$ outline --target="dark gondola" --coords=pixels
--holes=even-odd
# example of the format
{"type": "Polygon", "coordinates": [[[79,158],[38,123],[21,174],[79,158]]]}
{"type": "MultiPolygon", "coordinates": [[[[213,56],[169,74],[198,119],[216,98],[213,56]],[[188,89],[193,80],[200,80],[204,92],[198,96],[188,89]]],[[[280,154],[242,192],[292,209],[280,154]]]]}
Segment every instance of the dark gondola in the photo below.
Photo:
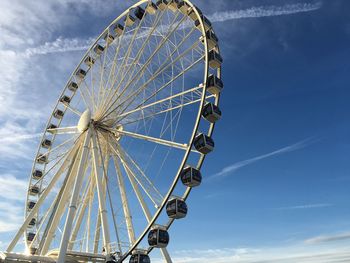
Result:
{"type": "Polygon", "coordinates": [[[133,253],[130,258],[129,263],[149,263],[151,262],[149,257],[146,252],[136,251],[138,252],[133,253]]]}
{"type": "Polygon", "coordinates": [[[27,241],[31,242],[32,241],[33,241],[35,237],[35,233],[31,232],[30,231],[27,235],[27,241]]]}
{"type": "Polygon", "coordinates": [[[32,175],[33,175],[33,178],[37,180],[40,179],[41,179],[42,175],[43,177],[43,172],[40,170],[35,170],[32,175]]]}
{"type": "MultiPolygon", "coordinates": [[[[200,16],[200,17],[203,22],[204,28],[206,32],[211,29],[212,25],[209,19],[207,18],[203,15],[200,16]]],[[[201,31],[201,24],[199,19],[198,18],[195,22],[195,27],[196,25],[197,29],[201,31]]]]}
{"type": "Polygon", "coordinates": [[[48,159],[46,155],[41,154],[39,155],[38,156],[36,160],[39,164],[46,164],[48,161],[48,159]]]}
{"type": "Polygon", "coordinates": [[[208,78],[207,85],[207,91],[212,94],[219,94],[222,90],[224,85],[223,84],[222,80],[220,79],[216,76],[211,74],[208,78]]]}
{"type": "Polygon", "coordinates": [[[35,195],[39,193],[40,192],[40,188],[39,187],[34,185],[35,186],[31,186],[29,189],[29,193],[32,195],[35,195]]]}
{"type": "Polygon", "coordinates": [[[139,6],[135,9],[134,13],[135,17],[139,19],[140,20],[142,19],[145,14],[145,10],[139,6]]]}
{"type": "Polygon", "coordinates": [[[34,218],[32,218],[28,225],[31,226],[35,226],[36,222],[36,219],[34,218]]]}
{"type": "Polygon", "coordinates": [[[131,16],[133,15],[128,14],[125,18],[125,26],[129,27],[133,25],[134,24],[136,20],[135,17],[131,16]]]}
{"type": "Polygon", "coordinates": [[[202,116],[207,120],[212,123],[214,123],[220,119],[222,115],[222,113],[218,106],[212,103],[207,103],[203,108],[202,112],[202,116]]]}
{"type": "Polygon", "coordinates": [[[56,109],[53,115],[56,119],[62,119],[64,115],[64,112],[62,110],[56,109]]]}
{"type": "Polygon", "coordinates": [[[209,53],[209,66],[214,69],[216,69],[220,67],[223,62],[223,60],[220,54],[213,49],[209,53]]]}
{"type": "Polygon", "coordinates": [[[56,132],[52,130],[57,129],[57,125],[51,124],[47,127],[48,131],[48,132],[52,133],[56,132]]]}
{"type": "Polygon", "coordinates": [[[179,11],[185,15],[187,15],[190,9],[190,5],[187,2],[183,1],[179,1],[178,5],[178,9],[181,10],[179,11]]]}
{"type": "Polygon", "coordinates": [[[168,201],[166,207],[166,212],[169,218],[178,219],[180,219],[186,217],[188,209],[187,205],[185,201],[179,198],[173,198],[168,201]]]}
{"type": "Polygon", "coordinates": [[[214,142],[209,136],[202,134],[198,134],[193,143],[197,151],[201,152],[202,154],[206,154],[210,152],[214,149],[214,142]]]}
{"type": "Polygon", "coordinates": [[[41,144],[42,147],[45,148],[50,148],[52,145],[52,141],[48,139],[44,139],[41,144]]]}
{"type": "Polygon", "coordinates": [[[71,98],[65,95],[64,95],[60,98],[60,102],[66,105],[69,105],[70,101],[71,103],[71,98]]]}
{"type": "Polygon", "coordinates": [[[94,48],[93,49],[95,53],[99,55],[103,52],[105,48],[99,44],[96,44],[94,48]]]}
{"type": "Polygon", "coordinates": [[[88,66],[90,67],[95,63],[95,59],[90,56],[88,56],[84,59],[84,63],[88,66]]]}
{"type": "Polygon", "coordinates": [[[32,201],[29,201],[27,205],[28,209],[31,209],[35,206],[36,202],[32,201]]]}
{"type": "Polygon", "coordinates": [[[184,185],[188,187],[195,187],[200,185],[202,180],[201,172],[198,169],[188,166],[187,167],[183,169],[180,175],[181,180],[184,185]]]}
{"type": "Polygon", "coordinates": [[[81,69],[79,69],[76,73],[77,76],[81,78],[84,78],[86,75],[87,74],[85,70],[81,69]]]}
{"type": "MultiPolygon", "coordinates": [[[[218,40],[219,41],[217,37],[213,31],[212,30],[208,30],[206,33],[206,37],[208,45],[209,50],[216,48],[217,48],[218,44],[218,40]]],[[[200,39],[203,44],[204,42],[204,38],[203,35],[200,39]]]]}
{"type": "Polygon", "coordinates": [[[109,33],[105,35],[104,39],[109,45],[114,41],[115,37],[111,34],[110,35],[109,33]]]}
{"type": "Polygon", "coordinates": [[[77,92],[75,91],[79,88],[78,87],[77,83],[73,82],[70,82],[68,86],[68,89],[73,92],[77,92]]]}
{"type": "Polygon", "coordinates": [[[198,9],[197,10],[200,16],[203,15],[202,11],[197,7],[196,6],[192,8],[191,11],[190,10],[188,14],[190,18],[194,21],[198,20],[197,14],[196,13],[194,9],[198,9]]]}
{"type": "Polygon", "coordinates": [[[169,241],[169,235],[166,229],[164,229],[160,227],[155,227],[151,229],[148,235],[148,244],[153,247],[158,248],[164,248],[168,245],[169,241]]]}

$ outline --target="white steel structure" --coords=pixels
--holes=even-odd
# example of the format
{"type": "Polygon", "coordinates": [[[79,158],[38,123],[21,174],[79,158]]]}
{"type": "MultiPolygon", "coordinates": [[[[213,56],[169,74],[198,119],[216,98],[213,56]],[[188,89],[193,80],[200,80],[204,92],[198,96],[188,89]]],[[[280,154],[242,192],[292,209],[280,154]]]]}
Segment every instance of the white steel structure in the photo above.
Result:
{"type": "Polygon", "coordinates": [[[25,211],[25,220],[5,252],[0,257],[3,262],[114,262],[150,262],[148,255],[153,248],[160,248],[166,262],[172,262],[166,247],[169,241],[168,230],[174,220],[185,217],[187,212],[186,200],[192,188],[199,185],[201,181],[200,169],[206,154],[213,150],[214,144],[211,138],[215,122],[222,116],[218,106],[220,94],[223,85],[221,79],[221,67],[222,59],[219,53],[218,40],[208,19],[190,1],[162,0],[154,3],[149,0],[141,0],[118,17],[104,30],[83,57],[68,81],[54,108],[39,146],[31,172],[25,211]]]}

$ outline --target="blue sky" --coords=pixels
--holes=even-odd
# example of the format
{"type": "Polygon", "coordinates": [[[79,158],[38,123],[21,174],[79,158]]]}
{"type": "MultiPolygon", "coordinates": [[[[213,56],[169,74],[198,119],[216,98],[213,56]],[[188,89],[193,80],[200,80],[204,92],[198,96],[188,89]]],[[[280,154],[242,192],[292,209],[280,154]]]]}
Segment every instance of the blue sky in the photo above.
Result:
{"type": "MultiPolygon", "coordinates": [[[[224,90],[221,103],[223,117],[216,127],[214,136],[217,147],[203,165],[204,184],[191,195],[188,203],[190,211],[186,219],[176,223],[170,231],[172,240],[168,249],[176,262],[196,263],[211,258],[220,263],[237,262],[304,262],[308,256],[315,262],[342,262],[350,259],[350,235],[349,182],[350,124],[348,120],[350,91],[348,85],[350,78],[350,19],[348,12],[350,5],[349,1],[215,0],[193,0],[211,18],[218,37],[224,62],[223,69],[224,90]]],[[[0,2],[0,9],[5,11],[0,18],[0,165],[0,249],[4,249],[22,219],[27,180],[38,139],[56,99],[74,67],[91,41],[116,15],[136,1],[106,1],[102,6],[98,0],[26,1],[6,1],[0,2]]],[[[156,252],[153,256],[156,262],[159,256],[156,252]]]]}

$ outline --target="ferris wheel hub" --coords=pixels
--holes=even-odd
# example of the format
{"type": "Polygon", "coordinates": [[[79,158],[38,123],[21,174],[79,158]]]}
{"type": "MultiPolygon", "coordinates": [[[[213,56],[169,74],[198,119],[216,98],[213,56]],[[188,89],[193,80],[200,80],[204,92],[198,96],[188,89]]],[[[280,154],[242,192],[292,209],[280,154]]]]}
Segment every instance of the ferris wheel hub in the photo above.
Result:
{"type": "Polygon", "coordinates": [[[78,131],[82,133],[83,132],[87,130],[91,121],[91,113],[89,109],[86,109],[82,115],[81,116],[78,123],[77,127],[78,131]]]}

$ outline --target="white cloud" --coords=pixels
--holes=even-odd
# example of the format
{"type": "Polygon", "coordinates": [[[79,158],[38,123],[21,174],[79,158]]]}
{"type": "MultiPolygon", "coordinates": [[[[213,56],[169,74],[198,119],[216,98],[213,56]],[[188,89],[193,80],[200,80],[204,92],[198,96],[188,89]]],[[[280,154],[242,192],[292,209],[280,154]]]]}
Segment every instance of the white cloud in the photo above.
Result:
{"type": "Polygon", "coordinates": [[[316,244],[320,243],[333,242],[345,240],[350,240],[350,232],[345,232],[347,233],[343,233],[332,235],[323,235],[315,237],[305,240],[305,243],[308,244],[316,244]]]}
{"type": "Polygon", "coordinates": [[[26,190],[28,186],[28,181],[19,179],[12,175],[8,174],[2,174],[4,175],[0,175],[0,197],[7,200],[21,201],[25,202],[24,201],[26,197],[26,190]]]}
{"type": "Polygon", "coordinates": [[[290,152],[292,152],[304,148],[310,144],[315,141],[312,139],[306,139],[296,143],[268,153],[255,157],[241,161],[235,163],[225,167],[219,172],[210,177],[212,178],[226,176],[233,173],[242,168],[264,159],[271,157],[276,156],[290,152]]]}
{"type": "Polygon", "coordinates": [[[308,209],[321,208],[330,207],[334,205],[327,203],[319,203],[317,204],[307,204],[303,205],[291,206],[282,207],[276,208],[279,210],[297,210],[308,209]]]}
{"type": "Polygon", "coordinates": [[[222,22],[230,20],[248,18],[268,17],[272,16],[289,15],[293,14],[313,11],[317,10],[322,7],[322,2],[316,2],[314,3],[302,3],[290,4],[278,6],[264,6],[252,7],[247,9],[239,10],[234,10],[222,12],[218,12],[208,16],[209,19],[213,22],[222,22]]]}

